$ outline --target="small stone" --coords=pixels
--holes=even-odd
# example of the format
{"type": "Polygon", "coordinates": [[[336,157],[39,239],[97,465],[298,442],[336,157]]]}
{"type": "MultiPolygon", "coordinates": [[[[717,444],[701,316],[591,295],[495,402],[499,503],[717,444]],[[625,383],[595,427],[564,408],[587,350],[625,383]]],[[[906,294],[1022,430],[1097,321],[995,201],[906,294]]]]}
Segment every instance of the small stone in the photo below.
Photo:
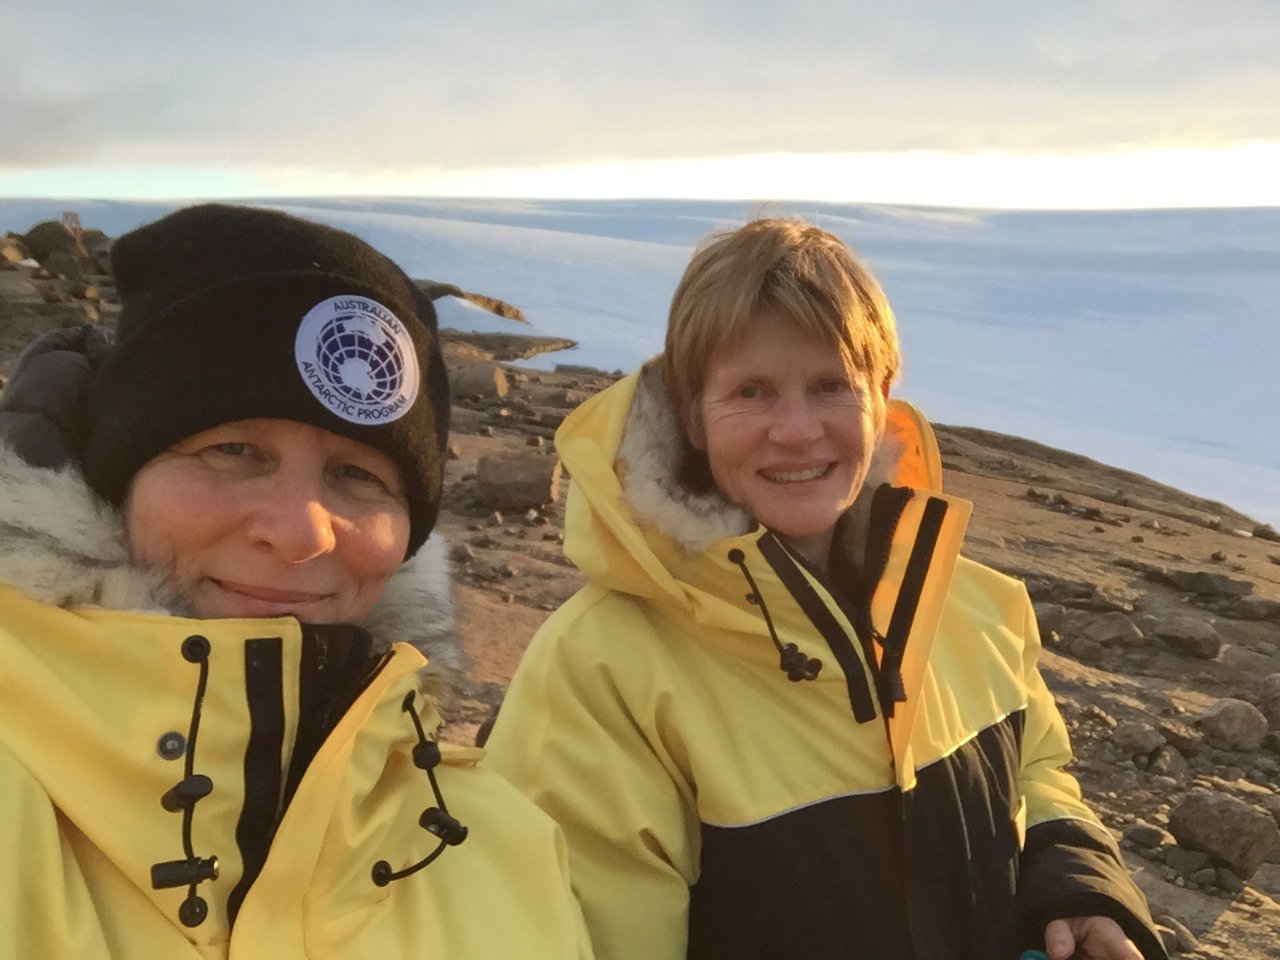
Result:
{"type": "Polygon", "coordinates": [[[451,549],[450,554],[451,559],[455,562],[464,564],[472,562],[475,558],[475,553],[469,545],[465,544],[457,544],[451,549]]]}
{"type": "Polygon", "coordinates": [[[1145,542],[1145,538],[1141,535],[1134,535],[1130,537],[1130,542],[1137,543],[1141,543],[1145,542]]]}
{"type": "Polygon", "coordinates": [[[1221,551],[1215,551],[1210,556],[1210,560],[1214,562],[1222,562],[1228,559],[1226,552],[1221,551]]]}
{"type": "Polygon", "coordinates": [[[1175,949],[1180,952],[1189,952],[1197,949],[1199,943],[1197,939],[1185,925],[1175,917],[1167,913],[1163,913],[1154,918],[1158,924],[1170,930],[1176,934],[1175,949]]]}
{"type": "Polygon", "coordinates": [[[504,518],[501,512],[495,511],[490,513],[487,519],[488,525],[496,527],[501,526],[504,522],[504,518]]]}
{"type": "Polygon", "coordinates": [[[526,439],[526,445],[532,447],[540,447],[544,446],[545,442],[544,438],[540,436],[531,436],[526,439]]]}
{"type": "Polygon", "coordinates": [[[1151,725],[1144,722],[1130,721],[1119,724],[1112,732],[1112,740],[1119,752],[1127,757],[1141,756],[1148,757],[1156,750],[1166,744],[1165,738],[1151,725]]]}
{"type": "Polygon", "coordinates": [[[1172,835],[1162,828],[1140,821],[1127,828],[1124,834],[1124,838],[1139,847],[1147,849],[1155,849],[1166,843],[1172,842],[1172,835]]]}
{"type": "Polygon", "coordinates": [[[1175,787],[1190,776],[1190,766],[1187,760],[1179,750],[1172,746],[1167,744],[1158,748],[1151,757],[1147,771],[1161,781],[1167,781],[1168,786],[1175,787]]]}
{"type": "Polygon", "coordinates": [[[461,449],[459,445],[455,443],[448,445],[447,452],[447,458],[450,460],[458,460],[461,455],[461,449]]]}
{"type": "Polygon", "coordinates": [[[1143,636],[1141,631],[1125,613],[1114,611],[1093,618],[1084,631],[1084,636],[1104,647],[1130,645],[1142,642],[1143,636]]]}
{"type": "Polygon", "coordinates": [[[1271,729],[1280,729],[1280,673],[1273,673],[1264,678],[1259,686],[1258,707],[1266,718],[1271,729]]]}
{"type": "Polygon", "coordinates": [[[1062,630],[1067,608],[1061,604],[1045,602],[1034,602],[1033,608],[1040,631],[1043,634],[1062,630]]]}
{"type": "Polygon", "coordinates": [[[1193,873],[1188,879],[1192,882],[1200,886],[1211,886],[1216,884],[1218,879],[1218,874],[1216,869],[1212,867],[1205,867],[1193,873]]]}
{"type": "Polygon", "coordinates": [[[1216,872],[1216,882],[1218,886],[1227,891],[1233,893],[1239,893],[1244,889],[1245,883],[1238,876],[1229,869],[1224,867],[1219,867],[1216,872]]]}
{"type": "Polygon", "coordinates": [[[1103,648],[1098,642],[1087,637],[1075,637],[1067,642],[1068,653],[1073,657],[1083,663],[1096,663],[1103,657],[1103,648]]]}

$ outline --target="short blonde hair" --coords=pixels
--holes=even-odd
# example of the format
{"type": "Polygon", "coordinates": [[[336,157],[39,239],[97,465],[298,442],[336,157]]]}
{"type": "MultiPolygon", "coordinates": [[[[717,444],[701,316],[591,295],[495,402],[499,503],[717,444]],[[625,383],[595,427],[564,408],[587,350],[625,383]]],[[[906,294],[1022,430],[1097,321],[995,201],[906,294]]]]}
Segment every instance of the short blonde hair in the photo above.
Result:
{"type": "Polygon", "coordinates": [[[875,390],[896,378],[901,361],[895,318],[879,283],[842,240],[831,233],[794,218],[759,218],[736,230],[711,235],[696,252],[679,283],[670,308],[663,363],[667,385],[680,420],[687,427],[704,383],[705,372],[718,349],[741,338],[748,324],[760,310],[778,310],[808,334],[820,337],[837,348],[851,377],[861,373],[875,390]]]}

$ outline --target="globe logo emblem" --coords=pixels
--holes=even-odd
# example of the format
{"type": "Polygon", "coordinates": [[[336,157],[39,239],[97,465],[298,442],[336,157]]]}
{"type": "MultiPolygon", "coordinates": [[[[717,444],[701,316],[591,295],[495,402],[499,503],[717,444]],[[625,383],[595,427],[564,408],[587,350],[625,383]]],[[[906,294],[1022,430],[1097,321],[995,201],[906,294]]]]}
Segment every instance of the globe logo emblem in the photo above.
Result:
{"type": "Polygon", "coordinates": [[[317,359],[336,390],[355,403],[366,404],[388,403],[400,391],[404,378],[404,368],[394,331],[375,318],[350,314],[336,316],[325,323],[317,338],[317,359]]]}
{"type": "Polygon", "coordinates": [[[406,328],[392,312],[374,300],[355,295],[332,297],[313,306],[302,319],[295,341],[295,357],[299,372],[313,395],[334,414],[353,423],[385,423],[400,418],[412,405],[418,393],[419,377],[416,350],[406,328]]]}

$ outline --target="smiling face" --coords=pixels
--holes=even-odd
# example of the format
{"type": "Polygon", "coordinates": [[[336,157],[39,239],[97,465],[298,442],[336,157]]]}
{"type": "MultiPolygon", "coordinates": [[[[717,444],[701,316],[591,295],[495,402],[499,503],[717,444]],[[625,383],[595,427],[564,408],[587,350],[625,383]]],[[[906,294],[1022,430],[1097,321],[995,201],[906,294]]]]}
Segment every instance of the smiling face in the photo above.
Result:
{"type": "Polygon", "coordinates": [[[885,426],[885,399],[881,389],[850,380],[837,349],[803,332],[784,316],[766,310],[753,317],[740,346],[722,348],[709,364],[690,428],[690,441],[707,454],[713,476],[721,492],[762,524],[780,535],[812,562],[824,568],[835,524],[862,488],[872,454],[885,426]]]}
{"type": "Polygon", "coordinates": [[[198,618],[292,616],[306,623],[354,622],[370,612],[404,558],[409,538],[409,511],[399,469],[388,457],[370,447],[310,425],[283,419],[254,419],[225,424],[189,437],[147,463],[133,478],[125,507],[130,548],[136,562],[171,573],[198,618]]]}

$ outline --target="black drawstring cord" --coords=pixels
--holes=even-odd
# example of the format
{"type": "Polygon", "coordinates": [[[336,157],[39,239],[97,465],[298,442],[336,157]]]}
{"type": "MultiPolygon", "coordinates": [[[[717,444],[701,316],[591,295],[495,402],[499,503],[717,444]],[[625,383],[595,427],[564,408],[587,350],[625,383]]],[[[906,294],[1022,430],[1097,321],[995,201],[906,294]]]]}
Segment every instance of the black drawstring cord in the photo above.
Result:
{"type": "Polygon", "coordinates": [[[746,595],[746,601],[759,607],[771,638],[780,655],[780,667],[786,674],[790,681],[814,680],[821,670],[822,662],[816,658],[811,658],[802,653],[794,643],[781,644],[766,606],[754,580],[745,563],[745,556],[742,550],[735,548],[730,550],[727,556],[728,560],[738,566],[749,585],[751,592],[746,595]]]}
{"type": "Polygon", "coordinates": [[[468,837],[468,828],[449,814],[433,770],[441,761],[441,750],[435,741],[428,740],[414,705],[415,695],[411,692],[404,697],[402,709],[410,715],[418,737],[418,743],[412,750],[413,764],[427,773],[437,806],[426,809],[419,819],[419,825],[441,841],[435,850],[418,862],[402,870],[393,872],[388,861],[380,860],[372,867],[372,880],[379,888],[409,876],[426,867],[440,856],[447,847],[459,845],[468,837]]]}
{"type": "Polygon", "coordinates": [[[179,908],[179,919],[187,927],[197,927],[206,919],[208,912],[207,902],[196,894],[197,885],[206,880],[217,880],[219,873],[218,857],[199,858],[194,854],[191,833],[194,805],[212,791],[213,783],[209,777],[193,773],[195,748],[201,711],[208,680],[209,641],[204,636],[194,635],[183,640],[181,651],[187,661],[199,664],[200,670],[187,742],[183,779],[161,797],[161,805],[168,812],[183,812],[182,841],[186,859],[157,863],[150,868],[152,889],[166,889],[188,885],[188,895],[179,908]]]}

